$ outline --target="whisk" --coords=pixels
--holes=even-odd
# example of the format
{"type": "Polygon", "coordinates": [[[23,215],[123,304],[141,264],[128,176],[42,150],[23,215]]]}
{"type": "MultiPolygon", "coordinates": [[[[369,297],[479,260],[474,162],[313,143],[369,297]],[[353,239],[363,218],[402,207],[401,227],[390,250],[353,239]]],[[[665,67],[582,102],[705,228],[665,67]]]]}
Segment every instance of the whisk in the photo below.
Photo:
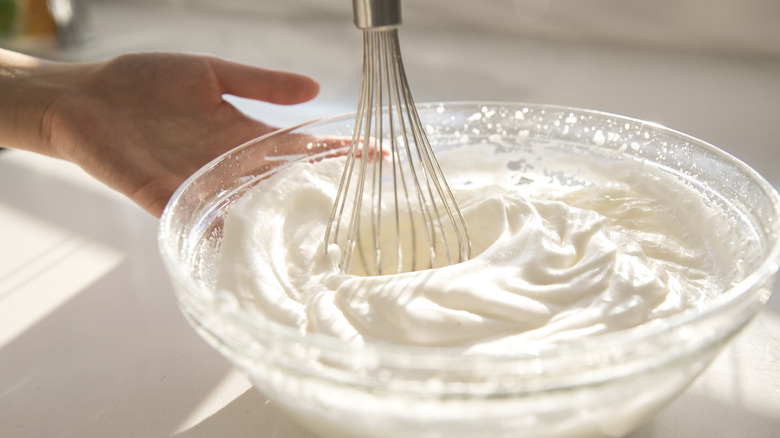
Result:
{"type": "Polygon", "coordinates": [[[401,21],[400,0],[353,0],[355,24],[363,31],[363,63],[361,84],[355,122],[349,150],[324,239],[327,253],[338,248],[339,270],[359,275],[378,275],[407,272],[443,266],[467,260],[470,256],[471,245],[465,220],[443,175],[413,101],[400,53],[398,30],[401,21]],[[352,263],[355,253],[360,263],[352,263]]]}

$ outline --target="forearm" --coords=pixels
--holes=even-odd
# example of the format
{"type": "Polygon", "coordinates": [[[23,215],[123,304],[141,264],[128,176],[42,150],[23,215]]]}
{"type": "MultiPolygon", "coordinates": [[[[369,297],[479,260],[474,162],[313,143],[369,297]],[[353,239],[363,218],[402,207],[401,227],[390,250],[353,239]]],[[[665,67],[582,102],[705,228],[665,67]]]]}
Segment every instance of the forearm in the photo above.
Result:
{"type": "Polygon", "coordinates": [[[46,125],[47,110],[60,94],[63,85],[56,77],[59,69],[59,64],[5,50],[0,48],[0,147],[23,149],[52,156],[58,156],[57,152],[50,146],[46,125]]]}

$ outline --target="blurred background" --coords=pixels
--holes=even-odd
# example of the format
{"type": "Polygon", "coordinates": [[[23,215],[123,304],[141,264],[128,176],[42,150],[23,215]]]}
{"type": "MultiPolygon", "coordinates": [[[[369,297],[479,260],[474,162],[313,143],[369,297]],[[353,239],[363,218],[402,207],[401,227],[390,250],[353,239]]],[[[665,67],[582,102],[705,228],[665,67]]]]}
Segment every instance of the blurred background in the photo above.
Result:
{"type": "MultiPolygon", "coordinates": [[[[0,349],[0,437],[169,436],[196,438],[217,436],[311,438],[259,394],[227,362],[194,334],[179,312],[156,249],[156,220],[122,197],[101,186],[71,164],[19,151],[0,152],[0,349]]],[[[398,34],[412,91],[417,102],[464,100],[526,101],[596,109],[660,123],[709,142],[739,157],[780,188],[780,0],[402,0],[405,21],[398,34]]],[[[281,107],[229,97],[240,109],[279,127],[353,110],[356,106],[361,64],[361,33],[353,26],[351,0],[0,0],[0,47],[59,61],[90,62],[136,51],[182,51],[208,53],[267,68],[293,71],[313,76],[321,82],[321,96],[303,105],[281,107]]],[[[776,437],[780,426],[780,296],[776,292],[767,309],[683,396],[630,438],[776,437]]]]}
{"type": "MultiPolygon", "coordinates": [[[[454,29],[583,42],[591,42],[666,48],[677,50],[701,50],[742,55],[780,56],[780,33],[777,26],[780,15],[780,3],[774,0],[658,0],[652,2],[631,0],[404,0],[405,24],[426,26],[431,29],[454,29]]],[[[59,26],[60,34],[69,23],[76,34],[88,34],[87,9],[97,4],[99,18],[103,4],[145,7],[165,7],[207,10],[212,14],[234,13],[261,16],[265,19],[296,20],[324,20],[341,21],[351,19],[351,2],[345,0],[178,0],[0,0],[0,30],[7,36],[41,35],[50,32],[45,24],[46,8],[59,26]]],[[[143,29],[152,23],[136,23],[128,28],[143,29]]]]}
{"type": "MultiPolygon", "coordinates": [[[[766,129],[780,121],[780,2],[771,0],[403,0],[404,22],[400,35],[407,70],[416,101],[463,100],[502,100],[542,102],[596,109],[658,122],[701,138],[730,151],[773,179],[762,153],[775,149],[776,142],[766,129]]],[[[355,109],[360,70],[360,33],[353,27],[351,0],[0,0],[0,46],[48,58],[71,61],[101,60],[128,51],[163,50],[205,52],[269,68],[289,70],[310,74],[322,82],[322,94],[315,102],[291,108],[273,108],[236,100],[248,112],[280,126],[355,109]]]]}

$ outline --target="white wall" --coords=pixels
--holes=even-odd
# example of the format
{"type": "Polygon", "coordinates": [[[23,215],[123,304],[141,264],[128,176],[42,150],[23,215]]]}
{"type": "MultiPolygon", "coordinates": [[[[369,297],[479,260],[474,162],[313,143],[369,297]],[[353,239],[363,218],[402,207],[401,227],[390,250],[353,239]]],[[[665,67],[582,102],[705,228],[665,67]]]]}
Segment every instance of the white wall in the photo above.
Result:
{"type": "MultiPolygon", "coordinates": [[[[648,46],[666,49],[708,51],[780,57],[780,0],[402,0],[405,25],[410,26],[427,26],[433,28],[450,28],[486,32],[510,33],[530,37],[603,43],[648,46]]],[[[164,0],[187,7],[227,9],[300,19],[318,18],[351,19],[351,0],[164,0]]],[[[157,0],[101,0],[118,2],[161,1],[157,0]]]]}

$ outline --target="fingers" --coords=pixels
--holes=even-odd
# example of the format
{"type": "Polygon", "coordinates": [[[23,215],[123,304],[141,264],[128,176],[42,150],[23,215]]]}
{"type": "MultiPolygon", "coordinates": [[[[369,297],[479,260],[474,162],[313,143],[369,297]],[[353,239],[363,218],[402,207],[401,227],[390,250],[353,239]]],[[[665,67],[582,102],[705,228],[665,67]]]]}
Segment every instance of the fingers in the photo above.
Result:
{"type": "Polygon", "coordinates": [[[307,76],[286,72],[263,69],[214,57],[210,57],[209,61],[216,75],[218,81],[225,93],[241,97],[259,100],[271,103],[287,105],[305,102],[315,97],[319,91],[319,84],[313,79],[307,76]]]}

